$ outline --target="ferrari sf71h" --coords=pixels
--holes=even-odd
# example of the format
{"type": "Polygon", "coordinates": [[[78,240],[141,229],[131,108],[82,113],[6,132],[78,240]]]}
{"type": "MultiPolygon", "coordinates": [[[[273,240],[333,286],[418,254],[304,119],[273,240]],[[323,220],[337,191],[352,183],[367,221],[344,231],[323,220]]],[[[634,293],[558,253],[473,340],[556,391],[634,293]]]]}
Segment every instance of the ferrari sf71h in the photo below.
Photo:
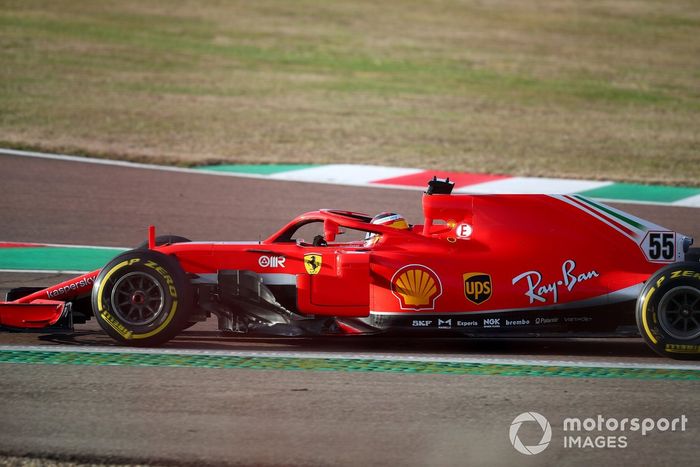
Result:
{"type": "Polygon", "coordinates": [[[7,328],[39,328],[83,322],[93,315],[106,333],[123,345],[152,346],[166,342],[191,325],[215,315],[220,331],[233,335],[322,336],[390,333],[477,336],[627,336],[640,334],[657,353],[677,358],[693,358],[700,355],[700,263],[691,238],[578,195],[482,195],[452,194],[453,183],[433,179],[423,197],[423,220],[421,225],[407,225],[400,215],[386,213],[376,218],[354,212],[324,209],[300,215],[262,242],[193,242],[180,237],[156,237],[151,228],[148,244],[119,255],[101,269],[44,289],[21,288],[12,290],[0,307],[0,324],[7,328]]]}

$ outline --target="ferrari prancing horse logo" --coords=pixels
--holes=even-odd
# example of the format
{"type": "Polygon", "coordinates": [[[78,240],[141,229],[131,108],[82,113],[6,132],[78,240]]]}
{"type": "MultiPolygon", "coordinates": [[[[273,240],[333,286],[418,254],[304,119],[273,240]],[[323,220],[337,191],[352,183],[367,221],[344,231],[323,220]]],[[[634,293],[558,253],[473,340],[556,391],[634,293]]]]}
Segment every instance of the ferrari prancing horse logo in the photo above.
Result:
{"type": "Polygon", "coordinates": [[[322,255],[318,254],[304,254],[304,265],[306,270],[309,275],[315,275],[319,273],[321,268],[322,262],[322,255]]]}

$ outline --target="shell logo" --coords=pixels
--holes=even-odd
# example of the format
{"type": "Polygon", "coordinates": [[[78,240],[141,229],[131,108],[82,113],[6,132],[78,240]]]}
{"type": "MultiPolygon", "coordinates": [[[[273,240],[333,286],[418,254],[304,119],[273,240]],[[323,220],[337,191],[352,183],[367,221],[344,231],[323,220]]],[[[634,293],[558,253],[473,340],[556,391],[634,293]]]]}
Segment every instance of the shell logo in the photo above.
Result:
{"type": "Polygon", "coordinates": [[[417,264],[413,264],[402,267],[394,274],[391,281],[391,287],[392,293],[399,301],[401,309],[424,310],[434,310],[436,299],[441,296],[443,291],[441,281],[435,272],[426,266],[417,264]]]}

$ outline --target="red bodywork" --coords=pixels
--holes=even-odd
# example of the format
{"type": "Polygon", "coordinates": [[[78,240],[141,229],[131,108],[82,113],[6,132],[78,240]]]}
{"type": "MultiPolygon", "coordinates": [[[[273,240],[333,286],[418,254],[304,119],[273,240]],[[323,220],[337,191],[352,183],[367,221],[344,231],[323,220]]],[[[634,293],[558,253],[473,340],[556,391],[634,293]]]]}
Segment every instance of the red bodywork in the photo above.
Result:
{"type": "MultiPolygon", "coordinates": [[[[413,318],[406,327],[422,327],[477,328],[504,327],[504,323],[471,318],[518,311],[521,323],[541,312],[614,305],[635,300],[643,283],[663,265],[682,260],[686,237],[623,212],[575,195],[423,195],[424,222],[405,231],[368,223],[369,216],[344,211],[322,210],[302,214],[263,242],[191,242],[154,247],[156,251],[175,256],[186,273],[204,276],[223,270],[247,270],[261,275],[265,283],[296,287],[296,314],[353,318],[373,318],[374,324],[398,316],[413,318]],[[293,236],[296,229],[314,223],[322,227],[327,246],[314,246],[293,236]],[[374,241],[340,242],[343,230],[375,233],[374,241]],[[432,323],[431,315],[441,318],[432,323]]],[[[0,324],[13,327],[39,327],[55,323],[64,311],[62,303],[89,293],[99,270],[84,275],[0,306],[0,324]]],[[[341,320],[340,329],[347,333],[361,332],[358,327],[341,320]]]]}

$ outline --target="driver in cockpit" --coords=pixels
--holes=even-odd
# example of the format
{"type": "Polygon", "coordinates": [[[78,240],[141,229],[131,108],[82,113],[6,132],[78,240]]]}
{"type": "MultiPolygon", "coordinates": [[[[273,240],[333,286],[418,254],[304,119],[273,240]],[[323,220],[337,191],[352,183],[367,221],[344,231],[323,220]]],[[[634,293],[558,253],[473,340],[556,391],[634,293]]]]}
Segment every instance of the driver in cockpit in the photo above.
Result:
{"type": "MultiPolygon", "coordinates": [[[[379,225],[383,225],[401,230],[405,230],[409,229],[409,225],[406,220],[401,214],[389,212],[383,212],[373,217],[370,224],[379,225]]],[[[373,246],[379,239],[382,235],[370,232],[366,233],[364,246],[367,247],[373,246]]]]}

